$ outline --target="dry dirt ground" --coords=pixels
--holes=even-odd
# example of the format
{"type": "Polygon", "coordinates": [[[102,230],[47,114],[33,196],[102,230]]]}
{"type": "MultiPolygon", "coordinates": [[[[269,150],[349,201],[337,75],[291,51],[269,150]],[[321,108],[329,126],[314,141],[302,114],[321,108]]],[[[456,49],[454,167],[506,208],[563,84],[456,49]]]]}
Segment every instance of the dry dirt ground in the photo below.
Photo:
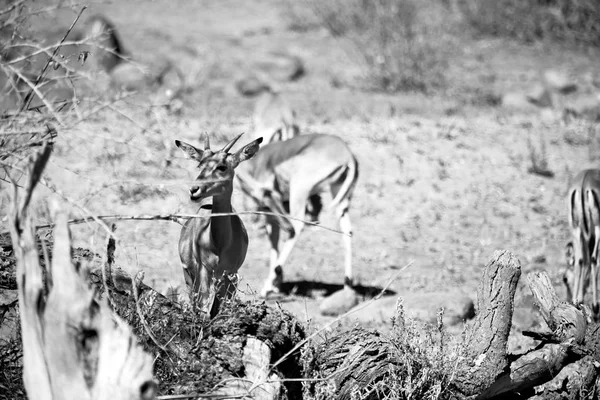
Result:
{"type": "MultiPolygon", "coordinates": [[[[203,132],[209,132],[215,146],[241,131],[251,132],[253,99],[244,98],[235,91],[233,83],[251,62],[269,51],[283,49],[299,55],[306,62],[307,76],[282,87],[298,114],[302,131],[335,134],[346,140],[359,159],[360,175],[350,211],[354,230],[354,267],[359,285],[376,290],[387,285],[396,294],[351,315],[339,323],[351,325],[356,321],[382,330],[389,326],[396,296],[403,296],[407,310],[423,321],[434,321],[438,306],[451,307],[462,295],[474,299],[483,267],[496,249],[508,249],[519,257],[524,272],[547,270],[563,296],[560,271],[565,265],[564,248],[568,238],[565,196],[568,182],[579,170],[596,164],[598,143],[592,126],[579,120],[566,124],[542,116],[535,108],[508,110],[486,104],[486,95],[524,89],[539,79],[539,72],[548,67],[564,69],[578,78],[598,64],[598,56],[554,45],[525,45],[503,40],[460,38],[448,64],[448,90],[428,95],[416,93],[379,94],[341,87],[334,82],[357,75],[358,69],[342,49],[343,44],[319,28],[301,32],[290,30],[282,3],[274,0],[246,1],[237,0],[209,1],[162,0],[149,2],[125,1],[90,8],[85,14],[103,13],[116,24],[125,45],[137,59],[150,63],[167,56],[175,61],[190,80],[192,90],[185,96],[181,116],[166,115],[147,106],[152,93],[132,98],[102,112],[74,130],[61,132],[48,174],[58,187],[96,214],[137,214],[195,213],[183,181],[195,177],[194,165],[175,151],[173,164],[164,172],[162,166],[168,152],[164,143],[179,139],[198,143],[203,132]],[[527,173],[531,164],[528,140],[537,149],[545,142],[548,165],[555,174],[551,179],[527,173]]],[[[333,318],[320,316],[317,308],[325,292],[343,281],[342,241],[338,234],[313,226],[304,232],[284,270],[286,280],[298,283],[295,293],[279,298],[278,303],[315,327],[322,326],[333,318]]],[[[161,291],[184,284],[176,247],[180,226],[172,222],[118,222],[118,262],[129,271],[145,270],[145,281],[161,291]]],[[[250,245],[246,261],[239,271],[245,297],[254,299],[268,273],[268,243],[263,232],[255,227],[248,216],[242,216],[250,233],[250,245]]],[[[538,320],[523,281],[517,297],[515,320],[519,329],[534,327],[538,320]]],[[[94,224],[75,226],[76,243],[102,252],[105,233],[94,224]]],[[[321,224],[336,229],[334,217],[326,212],[321,224]]],[[[245,209],[240,194],[234,194],[234,208],[245,209]]],[[[74,15],[65,13],[59,24],[67,27],[74,15]]],[[[36,24],[58,26],[42,17],[36,24]]],[[[513,348],[519,348],[521,341],[515,338],[513,348]]]]}

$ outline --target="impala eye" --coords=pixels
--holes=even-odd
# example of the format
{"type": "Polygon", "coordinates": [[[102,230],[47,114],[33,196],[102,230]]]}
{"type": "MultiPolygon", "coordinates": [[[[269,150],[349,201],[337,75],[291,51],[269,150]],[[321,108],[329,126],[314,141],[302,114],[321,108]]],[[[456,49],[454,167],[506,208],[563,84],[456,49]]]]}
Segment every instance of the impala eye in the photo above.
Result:
{"type": "Polygon", "coordinates": [[[221,172],[225,172],[227,169],[228,168],[224,165],[218,165],[216,169],[221,172]]]}

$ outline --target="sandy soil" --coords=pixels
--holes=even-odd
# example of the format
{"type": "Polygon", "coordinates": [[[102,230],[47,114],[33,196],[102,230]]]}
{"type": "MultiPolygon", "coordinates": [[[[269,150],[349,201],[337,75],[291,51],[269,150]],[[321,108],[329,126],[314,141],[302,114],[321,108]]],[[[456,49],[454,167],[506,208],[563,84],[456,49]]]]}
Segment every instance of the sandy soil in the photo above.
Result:
{"type": "MultiPolygon", "coordinates": [[[[116,23],[126,47],[140,60],[151,63],[166,57],[173,59],[193,82],[180,116],[158,116],[146,106],[149,94],[129,99],[114,110],[107,110],[73,130],[61,132],[48,175],[63,191],[97,214],[156,214],[196,212],[181,181],[195,177],[194,165],[178,154],[166,172],[161,169],[167,154],[164,143],[179,139],[198,143],[201,132],[209,132],[216,146],[240,131],[251,131],[251,113],[254,100],[241,97],[232,86],[235,78],[248,68],[249,63],[272,49],[285,49],[301,56],[307,65],[307,77],[282,86],[300,118],[302,132],[331,133],[345,138],[360,162],[360,176],[350,211],[354,229],[354,266],[359,284],[374,291],[388,285],[395,295],[340,322],[352,325],[356,319],[369,326],[386,329],[397,296],[403,296],[408,311],[424,321],[435,320],[437,306],[452,307],[462,295],[474,299],[483,267],[496,249],[508,249],[519,257],[524,273],[540,270],[548,271],[562,296],[560,269],[564,267],[564,247],[568,239],[565,197],[568,180],[580,170],[597,162],[598,140],[586,123],[576,121],[566,125],[545,117],[533,108],[513,111],[489,106],[483,100],[486,95],[524,89],[537,81],[540,69],[562,67],[578,77],[598,63],[598,56],[541,44],[526,46],[507,41],[461,38],[460,49],[449,61],[449,90],[428,96],[417,93],[379,94],[339,87],[331,82],[358,73],[337,42],[320,29],[298,32],[288,29],[280,1],[156,1],[146,2],[129,1],[87,10],[87,16],[100,11],[116,23]],[[527,173],[531,164],[528,140],[537,148],[546,143],[549,167],[556,175],[551,179],[527,173]]],[[[343,282],[343,264],[341,236],[313,226],[305,231],[285,268],[286,280],[297,283],[296,293],[279,299],[278,304],[318,328],[332,319],[319,315],[318,306],[323,295],[343,282]]],[[[125,269],[146,271],[146,282],[163,291],[184,284],[176,248],[180,227],[173,222],[118,222],[118,261],[125,269]]],[[[244,296],[251,299],[268,274],[268,245],[265,235],[244,215],[250,238],[248,256],[240,272],[244,296]]],[[[523,282],[517,297],[517,328],[530,328],[539,321],[523,282]]],[[[104,233],[95,225],[75,227],[77,243],[102,251],[104,233]]],[[[325,212],[321,224],[336,229],[334,216],[325,212]]],[[[234,208],[244,209],[240,193],[234,195],[234,208]]],[[[73,15],[65,15],[63,22],[66,27],[73,15]]],[[[522,342],[515,338],[514,349],[522,342]]]]}

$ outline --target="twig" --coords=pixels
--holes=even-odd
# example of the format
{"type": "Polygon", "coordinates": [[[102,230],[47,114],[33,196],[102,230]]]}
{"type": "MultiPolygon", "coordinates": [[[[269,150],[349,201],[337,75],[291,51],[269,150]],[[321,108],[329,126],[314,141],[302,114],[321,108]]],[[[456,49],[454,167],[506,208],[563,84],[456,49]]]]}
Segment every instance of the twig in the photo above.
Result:
{"type": "MultiPolygon", "coordinates": [[[[118,240],[118,238],[111,230],[106,223],[94,215],[86,207],[81,205],[77,202],[73,200],[56,187],[48,180],[43,177],[38,181],[59,196],[68,203],[76,208],[81,211],[81,213],[86,215],[90,215],[90,217],[86,217],[75,221],[80,221],[76,223],[83,223],[88,222],[93,220],[99,224],[108,234],[118,240]]],[[[14,166],[9,166],[14,170],[26,174],[24,170],[17,168],[14,166]]],[[[44,225],[41,227],[46,228],[54,227],[55,223],[51,223],[53,224],[44,225]]]]}
{"type": "Polygon", "coordinates": [[[2,10],[0,10],[0,15],[3,15],[8,13],[12,11],[17,7],[25,2],[25,0],[17,0],[19,1],[15,1],[15,2],[4,9],[2,10]]]}
{"type": "MultiPolygon", "coordinates": [[[[116,311],[116,304],[112,296],[112,293],[109,287],[108,282],[108,277],[110,276],[112,282],[112,267],[114,263],[114,255],[116,247],[116,242],[113,236],[109,235],[107,238],[106,255],[106,259],[104,264],[102,268],[102,280],[108,302],[112,309],[116,311]]],[[[111,223],[110,227],[112,232],[116,231],[116,225],[111,223]]]]}
{"type": "MultiPolygon", "coordinates": [[[[79,13],[68,29],[58,45],[54,50],[52,56],[48,58],[48,59],[42,70],[36,79],[34,86],[37,87],[42,79],[52,61],[58,53],[64,42],[69,34],[73,29],[82,14],[87,8],[87,6],[83,6],[79,13]]],[[[33,87],[32,89],[26,96],[20,108],[20,112],[28,108],[31,102],[34,91],[33,87]]]]}
{"type": "Polygon", "coordinates": [[[139,271],[132,280],[132,289],[136,307],[137,314],[146,332],[154,343],[160,348],[163,352],[168,353],[167,348],[161,344],[160,344],[158,340],[147,323],[141,309],[139,295],[138,291],[141,283],[143,279],[144,275],[143,271],[139,271]]]}
{"type": "Polygon", "coordinates": [[[54,116],[61,125],[63,125],[63,123],[56,112],[52,106],[45,97],[40,91],[37,84],[28,79],[22,72],[10,65],[6,65],[7,69],[8,68],[20,78],[24,82],[30,87],[30,92],[28,93],[29,101],[27,101],[27,97],[25,99],[21,106],[20,111],[15,115],[18,115],[24,111],[28,106],[31,101],[32,95],[34,92],[54,116]],[[24,105],[27,104],[27,106],[24,105]]]}
{"type": "MultiPolygon", "coordinates": [[[[314,226],[336,233],[348,236],[352,236],[350,235],[338,230],[321,225],[321,224],[296,218],[286,215],[271,212],[259,211],[238,211],[240,212],[222,213],[213,213],[205,215],[191,214],[169,214],[147,215],[115,215],[93,216],[69,220],[68,224],[79,224],[91,221],[120,220],[164,220],[176,222],[180,219],[199,218],[209,218],[229,216],[236,216],[248,214],[272,216],[281,217],[302,222],[306,224],[314,226]]],[[[36,229],[42,229],[54,227],[54,223],[41,225],[36,226],[36,229]]]]}

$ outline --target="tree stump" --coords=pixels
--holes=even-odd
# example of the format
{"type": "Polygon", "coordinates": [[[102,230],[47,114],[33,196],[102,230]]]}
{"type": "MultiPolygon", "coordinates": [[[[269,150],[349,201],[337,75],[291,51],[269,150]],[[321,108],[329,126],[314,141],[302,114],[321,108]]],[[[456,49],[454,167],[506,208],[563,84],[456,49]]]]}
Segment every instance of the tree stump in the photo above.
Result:
{"type": "Polygon", "coordinates": [[[465,355],[467,361],[456,375],[455,385],[460,392],[468,396],[479,393],[491,384],[502,373],[509,363],[506,353],[508,336],[510,331],[513,309],[514,295],[521,272],[520,264],[517,258],[511,253],[507,251],[497,251],[485,268],[478,291],[477,314],[474,323],[466,334],[465,355]]]}
{"type": "Polygon", "coordinates": [[[56,228],[55,254],[48,272],[49,277],[47,289],[44,283],[34,231],[28,211],[31,195],[50,155],[50,147],[46,146],[40,155],[33,161],[25,191],[19,206],[15,195],[10,223],[10,230],[17,262],[17,280],[23,344],[23,366],[25,386],[29,399],[110,399],[115,400],[152,399],[156,396],[157,385],[152,376],[152,358],[139,347],[129,328],[119,320],[115,321],[106,303],[98,303],[71,261],[71,246],[66,214],[59,211],[55,213],[56,228]]]}

